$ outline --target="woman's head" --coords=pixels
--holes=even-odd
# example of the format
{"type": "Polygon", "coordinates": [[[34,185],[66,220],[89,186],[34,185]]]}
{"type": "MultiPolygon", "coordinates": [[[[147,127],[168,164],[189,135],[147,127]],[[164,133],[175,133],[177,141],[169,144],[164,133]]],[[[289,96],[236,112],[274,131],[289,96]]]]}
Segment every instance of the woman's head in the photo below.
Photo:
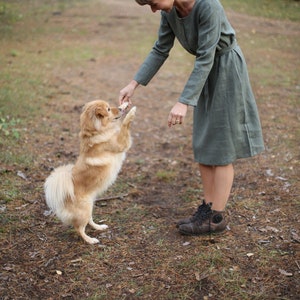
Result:
{"type": "Polygon", "coordinates": [[[171,10],[174,4],[174,0],[134,0],[140,5],[149,5],[151,8],[152,12],[157,12],[155,11],[161,10],[169,13],[171,10]]]}
{"type": "Polygon", "coordinates": [[[134,0],[140,5],[150,5],[152,1],[153,0],[134,0]]]}

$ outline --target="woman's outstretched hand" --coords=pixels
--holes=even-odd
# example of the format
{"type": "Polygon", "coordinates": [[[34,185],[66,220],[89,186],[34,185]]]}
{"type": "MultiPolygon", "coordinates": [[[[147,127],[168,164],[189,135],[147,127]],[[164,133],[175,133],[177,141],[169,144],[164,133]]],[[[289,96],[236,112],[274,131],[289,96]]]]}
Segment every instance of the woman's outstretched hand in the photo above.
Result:
{"type": "Polygon", "coordinates": [[[129,102],[127,103],[131,104],[131,98],[133,95],[135,90],[139,84],[134,80],[133,80],[119,92],[119,103],[120,105],[125,102],[129,102]]]}

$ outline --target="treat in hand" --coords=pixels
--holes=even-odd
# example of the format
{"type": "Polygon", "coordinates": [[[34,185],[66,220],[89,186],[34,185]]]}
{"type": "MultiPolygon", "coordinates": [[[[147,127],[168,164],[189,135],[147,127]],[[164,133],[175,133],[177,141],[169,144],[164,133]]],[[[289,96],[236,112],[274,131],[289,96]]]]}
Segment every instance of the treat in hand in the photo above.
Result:
{"type": "Polygon", "coordinates": [[[129,104],[129,102],[124,102],[118,107],[122,112],[126,110],[129,104]]]}

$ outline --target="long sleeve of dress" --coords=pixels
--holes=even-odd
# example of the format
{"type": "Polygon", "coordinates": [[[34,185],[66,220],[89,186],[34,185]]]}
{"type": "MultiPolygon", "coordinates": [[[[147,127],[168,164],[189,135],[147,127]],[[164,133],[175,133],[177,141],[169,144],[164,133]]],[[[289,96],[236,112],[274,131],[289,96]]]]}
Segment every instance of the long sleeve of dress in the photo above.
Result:
{"type": "Polygon", "coordinates": [[[153,47],[151,51],[143,63],[134,77],[137,82],[142,85],[147,85],[157,72],[163,64],[168,57],[171,48],[173,47],[174,43],[175,36],[168,23],[165,18],[161,18],[161,22],[158,35],[158,38],[153,47]]]}
{"type": "Polygon", "coordinates": [[[221,34],[221,18],[219,14],[218,10],[213,9],[211,6],[207,6],[202,10],[198,20],[199,24],[194,24],[194,26],[198,26],[197,48],[196,49],[194,67],[179,99],[179,102],[187,104],[192,106],[196,106],[206,81],[213,65],[216,50],[221,34]]]}

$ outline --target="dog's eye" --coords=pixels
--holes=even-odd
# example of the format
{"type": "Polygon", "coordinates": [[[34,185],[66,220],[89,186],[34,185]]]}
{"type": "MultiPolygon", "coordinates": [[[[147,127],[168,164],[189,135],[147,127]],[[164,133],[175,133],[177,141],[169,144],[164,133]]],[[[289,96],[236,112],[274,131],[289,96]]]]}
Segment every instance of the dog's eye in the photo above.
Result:
{"type": "Polygon", "coordinates": [[[110,112],[111,110],[110,106],[108,109],[107,107],[107,111],[110,112]]]}

